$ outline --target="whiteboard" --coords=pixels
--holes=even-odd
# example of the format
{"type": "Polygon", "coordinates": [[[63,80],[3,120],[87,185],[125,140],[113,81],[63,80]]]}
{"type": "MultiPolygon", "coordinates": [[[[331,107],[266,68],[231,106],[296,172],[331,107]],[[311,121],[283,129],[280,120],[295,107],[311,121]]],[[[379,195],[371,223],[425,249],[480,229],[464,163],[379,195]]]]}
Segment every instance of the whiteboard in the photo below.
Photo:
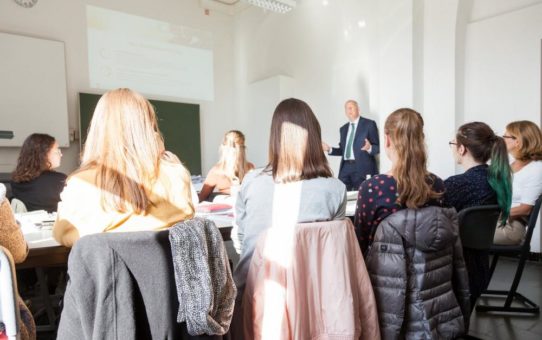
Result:
{"type": "Polygon", "coordinates": [[[64,46],[63,42],[54,41],[4,33],[0,33],[0,130],[10,130],[14,132],[14,139],[0,139],[0,147],[20,147],[27,136],[33,133],[46,133],[54,137],[61,147],[69,147],[69,139],[66,76],[64,46]]]}

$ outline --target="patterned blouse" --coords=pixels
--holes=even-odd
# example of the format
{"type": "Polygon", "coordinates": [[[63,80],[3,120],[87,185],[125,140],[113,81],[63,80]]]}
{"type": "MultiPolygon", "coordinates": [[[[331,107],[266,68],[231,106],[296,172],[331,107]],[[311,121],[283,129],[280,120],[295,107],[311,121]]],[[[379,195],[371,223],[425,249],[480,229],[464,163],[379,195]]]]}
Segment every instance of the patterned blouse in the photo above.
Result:
{"type": "Polygon", "coordinates": [[[444,197],[445,204],[454,207],[458,212],[463,209],[474,206],[484,205],[497,204],[497,198],[496,193],[491,187],[487,179],[488,177],[488,165],[484,164],[470,168],[463,174],[450,177],[444,181],[444,183],[446,190],[444,197]]]}
{"type": "MultiPolygon", "coordinates": [[[[365,254],[369,246],[372,242],[374,234],[380,222],[385,218],[391,214],[407,207],[397,203],[398,192],[397,191],[397,183],[394,177],[384,174],[379,174],[363,182],[359,190],[354,223],[357,237],[363,254],[365,254]]],[[[442,180],[435,175],[431,174],[428,182],[432,184],[433,190],[439,193],[444,193],[444,184],[442,180]]],[[[443,200],[442,197],[430,200],[421,207],[434,205],[439,206],[443,206],[443,200]]]]}

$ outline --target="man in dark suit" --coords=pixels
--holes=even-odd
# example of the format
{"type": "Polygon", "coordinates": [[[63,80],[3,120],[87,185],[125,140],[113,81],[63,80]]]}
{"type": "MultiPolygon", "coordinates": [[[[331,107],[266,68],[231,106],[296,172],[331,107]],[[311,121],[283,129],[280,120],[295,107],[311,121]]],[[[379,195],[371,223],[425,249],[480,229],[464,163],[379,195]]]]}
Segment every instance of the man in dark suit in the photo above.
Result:
{"type": "Polygon", "coordinates": [[[342,156],[338,178],[346,185],[347,190],[358,190],[361,183],[365,180],[367,175],[373,175],[378,173],[375,157],[379,152],[379,137],[376,123],[372,120],[361,117],[359,113],[359,108],[357,102],[353,100],[348,100],[345,104],[345,112],[349,122],[340,128],[340,142],[338,148],[332,148],[325,143],[322,143],[323,148],[329,155],[342,156]]]}

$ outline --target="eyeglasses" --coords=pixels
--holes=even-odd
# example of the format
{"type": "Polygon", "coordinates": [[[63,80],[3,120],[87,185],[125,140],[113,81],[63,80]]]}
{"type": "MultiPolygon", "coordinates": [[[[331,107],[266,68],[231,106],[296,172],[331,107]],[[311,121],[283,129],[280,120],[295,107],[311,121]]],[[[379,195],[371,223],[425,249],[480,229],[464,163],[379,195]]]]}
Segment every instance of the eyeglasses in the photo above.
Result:
{"type": "Polygon", "coordinates": [[[449,146],[456,145],[457,147],[458,143],[451,141],[448,142],[449,146]]]}
{"type": "Polygon", "coordinates": [[[502,137],[508,139],[516,140],[517,138],[514,136],[507,135],[503,135],[502,137]]]}

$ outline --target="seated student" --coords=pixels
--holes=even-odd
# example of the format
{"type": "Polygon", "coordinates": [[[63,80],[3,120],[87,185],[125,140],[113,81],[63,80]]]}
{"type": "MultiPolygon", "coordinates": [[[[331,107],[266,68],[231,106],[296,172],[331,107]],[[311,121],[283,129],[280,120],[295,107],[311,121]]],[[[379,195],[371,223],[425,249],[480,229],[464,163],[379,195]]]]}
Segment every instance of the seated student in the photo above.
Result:
{"type": "Polygon", "coordinates": [[[118,89],[106,93],[100,98],[92,118],[82,156],[81,166],[68,179],[59,204],[57,220],[53,229],[53,236],[59,243],[70,247],[82,236],[95,233],[152,230],[167,228],[180,221],[194,217],[194,207],[191,194],[191,181],[189,173],[176,156],[166,151],[152,105],[140,95],[128,89],[118,89]]]}
{"type": "Polygon", "coordinates": [[[64,187],[67,175],[53,170],[60,166],[62,154],[57,143],[53,137],[46,134],[40,134],[36,133],[28,136],[24,142],[19,155],[16,168],[12,175],[12,181],[11,185],[12,189],[13,197],[23,202],[28,211],[39,210],[45,210],[49,212],[53,212],[57,210],[57,205],[60,200],[60,193],[64,187]]]}
{"type": "Polygon", "coordinates": [[[342,182],[332,177],[332,173],[321,146],[321,131],[320,126],[310,107],[301,100],[290,98],[279,103],[274,112],[271,125],[269,149],[269,164],[261,171],[253,171],[246,176],[239,191],[236,204],[236,218],[231,236],[240,255],[240,260],[234,272],[234,278],[238,291],[238,299],[242,297],[250,263],[258,239],[262,232],[286,219],[290,219],[284,228],[294,228],[297,223],[307,222],[326,221],[345,218],[346,204],[346,188],[342,182]]]}
{"type": "MultiPolygon", "coordinates": [[[[21,263],[26,259],[28,252],[28,247],[21,230],[15,219],[8,200],[5,198],[6,190],[4,185],[0,183],[0,245],[9,251],[15,263],[21,263]]],[[[36,339],[36,330],[34,321],[32,315],[20,297],[21,296],[17,296],[17,301],[19,308],[21,319],[19,333],[22,340],[32,339],[36,339]]],[[[2,333],[0,328],[0,334],[2,333]]]]}
{"type": "MultiPolygon", "coordinates": [[[[510,209],[512,190],[511,170],[509,165],[506,145],[504,139],[495,135],[492,129],[487,124],[480,122],[473,122],[462,125],[458,130],[455,139],[449,143],[456,161],[465,170],[463,174],[452,176],[444,181],[446,191],[444,195],[444,202],[458,211],[472,206],[489,205],[498,203],[502,211],[501,220],[505,222],[508,217],[510,209]],[[491,165],[485,164],[491,159],[491,165]]],[[[471,249],[463,249],[464,256],[469,276],[469,285],[471,296],[471,307],[473,308],[477,299],[486,288],[489,283],[489,252],[471,249]]]]}
{"type": "Polygon", "coordinates": [[[362,183],[359,190],[354,223],[362,252],[365,254],[372,241],[374,233],[379,223],[389,215],[399,210],[407,208],[419,208],[431,205],[443,206],[442,195],[444,191],[444,184],[441,179],[427,170],[427,157],[423,129],[423,119],[419,113],[411,109],[406,108],[397,110],[387,118],[385,129],[385,151],[392,164],[391,170],[387,173],[374,176],[362,183]]]}
{"type": "Polygon", "coordinates": [[[231,130],[226,133],[220,148],[221,157],[219,162],[210,170],[204,182],[203,187],[199,195],[199,200],[203,201],[211,198],[213,190],[221,194],[230,195],[230,188],[234,185],[239,185],[242,181],[244,177],[250,170],[254,169],[254,165],[246,160],[245,149],[245,137],[242,132],[235,130],[231,130]]]}
{"type": "Polygon", "coordinates": [[[537,199],[542,193],[542,133],[539,127],[535,124],[529,121],[517,121],[508,124],[503,138],[505,139],[507,150],[515,159],[511,165],[513,173],[512,196],[512,202],[508,222],[503,226],[499,226],[495,233],[494,244],[512,245],[521,244],[525,235],[525,226],[534,205],[537,199]]]}
{"type": "Polygon", "coordinates": [[[417,111],[403,108],[395,111],[387,118],[384,127],[384,145],[386,153],[392,164],[391,171],[387,174],[374,176],[360,185],[355,219],[377,303],[380,329],[383,339],[454,339],[466,332],[470,315],[468,281],[458,233],[457,216],[455,209],[443,207],[442,197],[444,190],[443,180],[428,171],[426,165],[427,157],[424,138],[423,119],[417,111]]]}

